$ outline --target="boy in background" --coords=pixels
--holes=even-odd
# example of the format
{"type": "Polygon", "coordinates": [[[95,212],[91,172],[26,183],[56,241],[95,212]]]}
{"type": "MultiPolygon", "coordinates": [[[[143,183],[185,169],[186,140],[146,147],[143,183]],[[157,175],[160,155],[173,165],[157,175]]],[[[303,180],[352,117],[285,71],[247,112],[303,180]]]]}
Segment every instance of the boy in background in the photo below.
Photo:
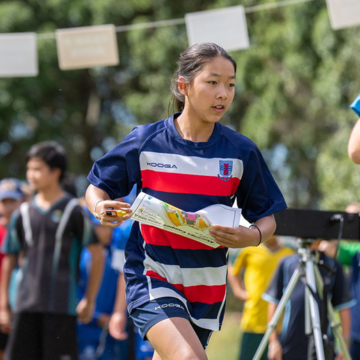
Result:
{"type": "MultiPolygon", "coordinates": [[[[36,193],[32,200],[21,205],[20,211],[14,213],[9,227],[9,231],[3,248],[7,258],[14,258],[23,255],[23,276],[20,282],[12,328],[5,353],[5,360],[77,360],[76,316],[84,323],[89,322],[93,314],[96,296],[102,276],[103,266],[103,254],[86,216],[76,199],[64,191],[61,185],[66,169],[67,161],[64,149],[55,142],[43,142],[32,146],[26,157],[27,168],[26,176],[30,186],[36,193]],[[92,260],[88,284],[83,299],[77,304],[76,286],[79,254],[83,246],[87,246],[92,255],[92,260]]],[[[1,284],[2,300],[1,309],[7,309],[8,300],[6,297],[11,269],[7,269],[3,276],[7,280],[1,284]]]]}

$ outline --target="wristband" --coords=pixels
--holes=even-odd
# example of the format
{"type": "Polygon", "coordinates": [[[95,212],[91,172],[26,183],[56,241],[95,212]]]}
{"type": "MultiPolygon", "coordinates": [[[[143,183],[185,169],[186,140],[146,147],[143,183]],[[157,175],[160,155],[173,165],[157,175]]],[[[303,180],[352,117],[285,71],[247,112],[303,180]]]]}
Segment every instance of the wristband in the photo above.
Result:
{"type": "Polygon", "coordinates": [[[99,200],[95,203],[94,208],[94,212],[93,210],[95,218],[98,219],[100,218],[99,214],[96,212],[96,208],[99,202],[104,201],[105,200],[99,200]]]}
{"type": "Polygon", "coordinates": [[[360,94],[359,94],[350,106],[350,107],[360,118],[360,94]]]}
{"type": "Polygon", "coordinates": [[[269,350],[274,347],[277,346],[281,345],[279,344],[281,343],[277,340],[270,342],[268,348],[269,346],[269,350]]]}
{"type": "Polygon", "coordinates": [[[258,230],[259,234],[259,241],[257,245],[255,245],[256,247],[260,245],[262,241],[262,234],[260,229],[257,225],[253,224],[249,226],[249,229],[256,228],[258,230]]]}

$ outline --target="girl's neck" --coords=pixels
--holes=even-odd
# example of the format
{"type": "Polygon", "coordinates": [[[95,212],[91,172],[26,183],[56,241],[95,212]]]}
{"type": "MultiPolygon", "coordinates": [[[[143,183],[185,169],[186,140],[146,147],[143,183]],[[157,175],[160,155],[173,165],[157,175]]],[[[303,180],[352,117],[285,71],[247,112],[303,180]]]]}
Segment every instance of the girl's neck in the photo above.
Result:
{"type": "Polygon", "coordinates": [[[55,203],[65,196],[65,192],[60,185],[57,184],[50,187],[40,190],[36,195],[36,200],[37,206],[44,210],[48,209],[55,203]]]}
{"type": "Polygon", "coordinates": [[[211,136],[214,130],[215,124],[213,123],[203,123],[192,121],[189,115],[184,112],[174,120],[175,126],[180,135],[183,139],[188,140],[194,142],[207,142],[211,136]]]}

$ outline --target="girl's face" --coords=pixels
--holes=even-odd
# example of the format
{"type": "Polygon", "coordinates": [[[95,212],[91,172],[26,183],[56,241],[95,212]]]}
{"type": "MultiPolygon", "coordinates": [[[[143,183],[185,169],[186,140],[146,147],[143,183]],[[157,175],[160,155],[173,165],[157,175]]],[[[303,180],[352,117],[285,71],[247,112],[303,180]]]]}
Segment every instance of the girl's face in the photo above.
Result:
{"type": "Polygon", "coordinates": [[[26,174],[27,180],[30,186],[33,190],[40,191],[45,189],[51,186],[55,183],[59,183],[60,169],[54,168],[56,169],[51,169],[42,159],[34,157],[29,160],[27,164],[27,169],[26,174]]]}
{"type": "Polygon", "coordinates": [[[193,80],[190,84],[186,84],[186,88],[183,87],[185,98],[185,106],[184,111],[187,111],[192,121],[198,121],[202,123],[214,123],[219,121],[232,103],[235,93],[235,72],[233,64],[226,58],[219,56],[206,63],[201,70],[197,72],[193,80]]]}

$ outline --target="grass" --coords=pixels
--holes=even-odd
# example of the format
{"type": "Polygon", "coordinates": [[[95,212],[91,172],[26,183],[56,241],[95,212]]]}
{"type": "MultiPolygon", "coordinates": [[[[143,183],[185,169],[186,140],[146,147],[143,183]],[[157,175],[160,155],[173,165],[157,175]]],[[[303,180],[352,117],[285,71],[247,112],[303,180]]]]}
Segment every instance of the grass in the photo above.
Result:
{"type": "Polygon", "coordinates": [[[240,313],[236,312],[227,312],[226,311],[222,328],[220,332],[214,332],[211,338],[208,346],[206,351],[209,360],[237,360],[238,358],[241,335],[240,330],[240,313]]]}

